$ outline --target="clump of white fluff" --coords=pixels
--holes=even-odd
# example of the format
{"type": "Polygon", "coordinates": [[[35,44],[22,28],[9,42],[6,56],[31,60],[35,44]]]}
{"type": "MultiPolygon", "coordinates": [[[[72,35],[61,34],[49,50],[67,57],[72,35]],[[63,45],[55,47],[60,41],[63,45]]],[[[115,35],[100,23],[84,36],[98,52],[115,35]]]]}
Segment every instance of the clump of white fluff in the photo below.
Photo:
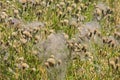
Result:
{"type": "Polygon", "coordinates": [[[69,56],[69,52],[66,44],[66,41],[63,34],[58,33],[56,34],[57,33],[53,33],[49,35],[46,40],[37,45],[39,52],[39,57],[41,61],[42,59],[43,63],[43,64],[52,56],[50,55],[54,56],[54,60],[53,58],[54,61],[55,59],[54,64],[51,68],[51,66],[48,68],[46,68],[48,73],[49,79],[52,80],[64,80],[66,72],[67,64],[68,62],[67,61],[69,56]]]}

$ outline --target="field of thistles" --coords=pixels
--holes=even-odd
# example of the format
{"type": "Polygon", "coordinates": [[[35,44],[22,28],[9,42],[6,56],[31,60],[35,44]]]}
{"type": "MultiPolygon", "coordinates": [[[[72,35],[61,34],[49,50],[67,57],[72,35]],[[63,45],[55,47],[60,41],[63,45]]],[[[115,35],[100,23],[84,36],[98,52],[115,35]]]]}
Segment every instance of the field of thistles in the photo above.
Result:
{"type": "Polygon", "coordinates": [[[0,80],[119,80],[120,76],[120,0],[0,0],[0,80]]]}

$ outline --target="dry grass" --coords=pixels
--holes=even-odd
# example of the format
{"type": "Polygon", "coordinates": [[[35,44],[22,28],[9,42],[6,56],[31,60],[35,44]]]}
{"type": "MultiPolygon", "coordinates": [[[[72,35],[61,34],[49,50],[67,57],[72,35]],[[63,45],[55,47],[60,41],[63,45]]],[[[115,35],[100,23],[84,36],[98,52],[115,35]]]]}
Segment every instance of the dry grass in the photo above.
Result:
{"type": "Polygon", "coordinates": [[[0,80],[89,80],[93,79],[94,80],[119,80],[120,76],[120,36],[120,0],[103,0],[100,2],[97,0],[12,0],[8,1],[2,0],[0,2],[0,59],[0,80]]]}
{"type": "Polygon", "coordinates": [[[114,4],[114,9],[115,15],[114,13],[115,17],[115,22],[116,24],[120,24],[120,7],[119,9],[120,5],[120,2],[118,1],[116,1],[112,4],[114,4]]]}

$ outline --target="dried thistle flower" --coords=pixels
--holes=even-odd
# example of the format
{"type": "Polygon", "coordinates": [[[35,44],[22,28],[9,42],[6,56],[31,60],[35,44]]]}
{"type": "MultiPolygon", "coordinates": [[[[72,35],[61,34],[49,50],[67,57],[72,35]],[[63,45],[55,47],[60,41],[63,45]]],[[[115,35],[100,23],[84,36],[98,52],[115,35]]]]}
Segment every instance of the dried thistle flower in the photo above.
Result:
{"type": "Polygon", "coordinates": [[[21,63],[21,68],[24,69],[28,69],[29,67],[30,66],[26,63],[21,63]]]}
{"type": "Polygon", "coordinates": [[[20,40],[24,45],[27,41],[27,40],[23,38],[21,38],[20,40]]]}
{"type": "Polygon", "coordinates": [[[32,38],[32,36],[30,32],[25,30],[24,32],[23,30],[23,34],[27,36],[28,37],[32,38]]]}
{"type": "Polygon", "coordinates": [[[84,52],[88,51],[87,50],[87,45],[83,45],[82,50],[84,52]]]}
{"type": "Polygon", "coordinates": [[[32,50],[32,54],[37,55],[38,53],[38,51],[36,50],[32,50]]]}
{"type": "Polygon", "coordinates": [[[19,41],[15,40],[14,41],[11,45],[11,43],[9,44],[15,48],[17,48],[19,45],[19,41]]]}
{"type": "Polygon", "coordinates": [[[63,22],[64,25],[68,25],[69,21],[68,19],[64,19],[63,22]]]}
{"type": "Polygon", "coordinates": [[[17,36],[17,32],[12,32],[12,36],[17,36]]]}
{"type": "Polygon", "coordinates": [[[86,5],[82,3],[80,5],[81,9],[82,8],[86,5]]]}
{"type": "Polygon", "coordinates": [[[74,3],[70,5],[72,6],[71,7],[74,9],[78,6],[74,3]]]}
{"type": "Polygon", "coordinates": [[[54,67],[56,63],[55,59],[53,58],[49,58],[47,61],[50,67],[54,67]]]}
{"type": "Polygon", "coordinates": [[[71,7],[67,7],[67,9],[68,13],[72,12],[72,8],[71,7]]]}
{"type": "Polygon", "coordinates": [[[69,25],[77,27],[77,19],[76,18],[73,18],[69,19],[69,25]]]}
{"type": "Polygon", "coordinates": [[[35,73],[36,69],[37,68],[32,68],[32,72],[33,70],[35,73]]]}
{"type": "Polygon", "coordinates": [[[69,39],[69,36],[65,33],[62,34],[64,35],[65,39],[69,39]]]}
{"type": "Polygon", "coordinates": [[[108,39],[105,37],[102,38],[103,42],[103,43],[107,43],[108,39]]]}
{"type": "Polygon", "coordinates": [[[96,8],[94,13],[94,17],[98,20],[102,20],[101,19],[109,14],[111,14],[110,8],[103,3],[102,2],[98,3],[95,7],[96,8]]]}
{"type": "Polygon", "coordinates": [[[119,71],[120,71],[120,64],[116,64],[116,70],[119,71]]]}
{"type": "Polygon", "coordinates": [[[18,62],[23,62],[24,61],[24,57],[20,57],[18,58],[17,59],[18,62]]]}
{"type": "Polygon", "coordinates": [[[19,14],[19,11],[16,9],[14,9],[14,14],[17,15],[19,14]]]}
{"type": "Polygon", "coordinates": [[[115,64],[118,64],[120,62],[120,58],[118,57],[116,57],[115,60],[115,64]]]}
{"type": "Polygon", "coordinates": [[[49,68],[49,63],[47,62],[46,61],[44,65],[48,68],[49,68]]]}
{"type": "Polygon", "coordinates": [[[63,13],[62,11],[58,11],[57,13],[59,17],[61,17],[63,13]]]}
{"type": "Polygon", "coordinates": [[[10,17],[8,21],[10,22],[8,23],[18,29],[22,27],[21,23],[22,23],[19,19],[10,17]]]}
{"type": "Polygon", "coordinates": [[[62,64],[62,60],[59,59],[58,61],[58,65],[61,65],[62,64]]]}
{"type": "Polygon", "coordinates": [[[110,61],[109,63],[112,68],[112,69],[116,69],[115,62],[114,61],[110,61]]]}
{"type": "Polygon", "coordinates": [[[6,17],[4,15],[0,15],[0,17],[3,21],[6,17]]]}
{"type": "Polygon", "coordinates": [[[102,15],[102,11],[98,8],[96,8],[96,15],[98,16],[102,15]]]}
{"type": "Polygon", "coordinates": [[[119,41],[120,37],[120,33],[119,32],[115,32],[114,34],[115,38],[117,38],[119,41]]]}
{"type": "Polygon", "coordinates": [[[52,29],[50,29],[49,31],[50,33],[54,33],[56,32],[52,29]]]}
{"type": "Polygon", "coordinates": [[[54,55],[50,55],[50,58],[55,58],[55,56],[54,55]]]}
{"type": "Polygon", "coordinates": [[[15,64],[17,68],[21,69],[25,70],[23,69],[28,69],[29,67],[30,66],[26,63],[22,62],[15,64]]]}
{"type": "Polygon", "coordinates": [[[85,58],[89,60],[90,62],[93,58],[93,57],[91,53],[89,52],[85,52],[85,58]]]}
{"type": "Polygon", "coordinates": [[[1,15],[4,15],[6,18],[8,16],[6,12],[2,12],[1,15]]]}
{"type": "Polygon", "coordinates": [[[38,10],[36,13],[36,14],[39,18],[42,14],[42,10],[38,10]]]}
{"type": "MultiPolygon", "coordinates": [[[[65,5],[65,1],[64,3],[63,1],[58,4],[62,7],[66,6],[65,5]]],[[[57,4],[57,6],[58,6],[58,5],[57,4]]]]}
{"type": "Polygon", "coordinates": [[[116,41],[115,38],[112,36],[110,36],[109,35],[108,40],[107,42],[109,46],[114,47],[118,45],[117,39],[116,41]]]}
{"type": "Polygon", "coordinates": [[[1,12],[0,17],[1,19],[0,20],[1,22],[5,21],[5,20],[8,16],[6,12],[1,12]]]}
{"type": "Polygon", "coordinates": [[[34,39],[35,37],[35,40],[38,40],[36,41],[40,40],[40,36],[39,35],[35,35],[34,39]]]}

